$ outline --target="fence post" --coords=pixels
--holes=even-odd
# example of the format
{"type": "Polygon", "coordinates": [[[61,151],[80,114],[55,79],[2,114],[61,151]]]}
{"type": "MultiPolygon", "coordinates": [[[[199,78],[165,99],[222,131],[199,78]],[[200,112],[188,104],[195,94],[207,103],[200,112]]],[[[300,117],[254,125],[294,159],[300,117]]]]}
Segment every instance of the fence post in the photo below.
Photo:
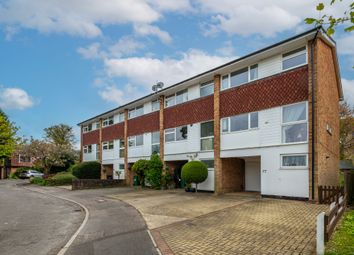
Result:
{"type": "Polygon", "coordinates": [[[325,228],[325,212],[321,212],[317,217],[317,221],[316,240],[316,251],[317,255],[323,255],[325,250],[325,228]]]}
{"type": "Polygon", "coordinates": [[[322,186],[320,186],[322,185],[318,186],[318,193],[319,203],[322,204],[323,202],[322,192],[323,192],[322,186]]]}

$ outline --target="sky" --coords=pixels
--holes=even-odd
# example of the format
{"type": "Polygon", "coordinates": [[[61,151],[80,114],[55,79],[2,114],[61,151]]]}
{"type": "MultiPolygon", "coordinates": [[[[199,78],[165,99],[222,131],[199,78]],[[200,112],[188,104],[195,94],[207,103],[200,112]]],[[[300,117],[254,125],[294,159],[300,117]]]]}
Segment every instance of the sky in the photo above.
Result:
{"type": "MultiPolygon", "coordinates": [[[[43,129],[52,125],[63,123],[73,126],[78,138],[79,130],[76,124],[91,117],[116,107],[151,92],[151,86],[158,81],[164,82],[165,87],[239,57],[297,34],[313,28],[313,26],[304,24],[305,17],[318,17],[315,7],[318,2],[307,0],[286,1],[276,0],[146,0],[16,0],[0,0],[0,107],[20,129],[18,135],[39,138],[43,137],[43,129]]],[[[340,25],[333,36],[337,43],[344,97],[350,104],[354,104],[354,32],[346,33],[340,25]]],[[[341,17],[350,4],[351,0],[344,0],[333,7],[328,6],[328,1],[323,1],[326,5],[324,12],[341,17]]]]}

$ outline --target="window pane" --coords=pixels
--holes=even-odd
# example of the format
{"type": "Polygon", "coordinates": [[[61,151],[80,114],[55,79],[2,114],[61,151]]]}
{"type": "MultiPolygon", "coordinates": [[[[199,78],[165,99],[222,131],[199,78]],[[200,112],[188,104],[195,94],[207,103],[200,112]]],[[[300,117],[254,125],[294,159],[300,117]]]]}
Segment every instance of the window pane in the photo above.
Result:
{"type": "Polygon", "coordinates": [[[159,100],[156,100],[152,102],[152,111],[156,111],[160,109],[160,104],[159,100]]]}
{"type": "Polygon", "coordinates": [[[112,116],[110,117],[109,118],[109,122],[108,120],[109,124],[109,125],[113,125],[114,123],[114,117],[112,116]]]}
{"type": "Polygon", "coordinates": [[[202,151],[207,150],[213,150],[214,148],[214,138],[205,138],[201,139],[201,149],[202,151]]]}
{"type": "Polygon", "coordinates": [[[306,155],[297,155],[295,156],[283,156],[282,159],[282,166],[307,166],[306,161],[306,155]]]}
{"type": "Polygon", "coordinates": [[[222,77],[222,84],[221,85],[222,89],[225,89],[229,87],[229,77],[230,76],[226,75],[222,77]]]}
{"type": "Polygon", "coordinates": [[[286,59],[284,59],[282,63],[283,69],[284,70],[297,66],[301,65],[306,63],[306,53],[304,52],[305,53],[286,59]]]}
{"type": "Polygon", "coordinates": [[[235,72],[231,73],[231,87],[239,86],[240,85],[248,82],[248,67],[247,67],[245,68],[244,68],[235,72]]]}
{"type": "Polygon", "coordinates": [[[188,132],[187,130],[187,126],[183,126],[183,127],[176,128],[176,140],[183,140],[187,139],[188,132]]]}
{"type": "Polygon", "coordinates": [[[282,127],[283,131],[283,143],[301,142],[306,141],[307,141],[307,123],[300,123],[302,124],[297,124],[284,126],[282,127]]]}
{"type": "Polygon", "coordinates": [[[160,153],[160,145],[158,144],[154,144],[156,145],[152,145],[152,153],[160,153]]]}
{"type": "Polygon", "coordinates": [[[114,142],[112,141],[110,141],[108,145],[108,149],[114,149],[114,142]]]}
{"type": "Polygon", "coordinates": [[[120,148],[124,148],[124,140],[119,140],[119,146],[120,148]]]}
{"type": "Polygon", "coordinates": [[[119,164],[119,168],[120,170],[124,170],[124,164],[119,164]]]}
{"type": "Polygon", "coordinates": [[[120,113],[119,116],[119,122],[123,122],[124,120],[124,113],[120,113]]]}
{"type": "Polygon", "coordinates": [[[258,78],[258,64],[256,64],[250,67],[250,79],[253,80],[258,78]]]}
{"type": "Polygon", "coordinates": [[[250,116],[250,128],[258,128],[258,112],[253,112],[255,113],[251,113],[250,116]]]}
{"type": "Polygon", "coordinates": [[[214,92],[214,82],[212,81],[209,82],[201,85],[200,90],[200,95],[201,97],[213,94],[214,92]]]}
{"type": "Polygon", "coordinates": [[[200,160],[207,165],[207,168],[214,168],[214,160],[200,160]]]}
{"type": "Polygon", "coordinates": [[[135,137],[131,137],[130,139],[129,137],[128,143],[129,147],[131,147],[135,146],[135,137]]]}
{"type": "Polygon", "coordinates": [[[122,158],[124,157],[124,149],[120,149],[119,152],[119,157],[122,158]]]}
{"type": "Polygon", "coordinates": [[[291,51],[284,54],[283,53],[283,57],[287,57],[293,55],[297,53],[300,53],[301,51],[305,51],[306,49],[305,45],[304,47],[299,48],[291,51]]]}
{"type": "Polygon", "coordinates": [[[175,100],[174,95],[172,96],[166,97],[165,101],[165,105],[166,107],[173,106],[175,104],[175,100]]]}
{"type": "Polygon", "coordinates": [[[128,114],[128,118],[130,119],[135,117],[135,109],[131,109],[133,110],[129,110],[128,114]]]}
{"type": "Polygon", "coordinates": [[[211,122],[201,123],[201,137],[205,137],[214,136],[214,123],[213,121],[209,121],[211,122]]]}
{"type": "Polygon", "coordinates": [[[291,122],[296,121],[306,120],[306,103],[300,103],[302,104],[297,104],[289,106],[283,107],[283,123],[291,122]]]}
{"type": "Polygon", "coordinates": [[[160,142],[160,133],[158,132],[152,132],[152,144],[159,144],[160,142]]]}
{"type": "Polygon", "coordinates": [[[223,119],[222,120],[222,125],[221,123],[222,127],[222,132],[228,132],[229,130],[229,119],[227,118],[223,119]]]}
{"type": "Polygon", "coordinates": [[[143,145],[143,135],[137,135],[136,138],[136,146],[140,146],[143,145]]]}
{"type": "Polygon", "coordinates": [[[144,107],[142,106],[138,106],[140,107],[137,107],[135,111],[135,115],[136,117],[140,116],[144,114],[144,107]]]}
{"type": "Polygon", "coordinates": [[[165,136],[165,140],[166,142],[175,141],[175,133],[166,133],[165,136]]]}
{"type": "Polygon", "coordinates": [[[184,91],[177,92],[176,95],[176,104],[179,104],[187,101],[188,99],[188,94],[187,90],[182,90],[184,91]]]}
{"type": "Polygon", "coordinates": [[[246,130],[248,129],[248,114],[241,114],[243,115],[234,116],[230,118],[231,122],[231,131],[235,131],[246,130]]]}

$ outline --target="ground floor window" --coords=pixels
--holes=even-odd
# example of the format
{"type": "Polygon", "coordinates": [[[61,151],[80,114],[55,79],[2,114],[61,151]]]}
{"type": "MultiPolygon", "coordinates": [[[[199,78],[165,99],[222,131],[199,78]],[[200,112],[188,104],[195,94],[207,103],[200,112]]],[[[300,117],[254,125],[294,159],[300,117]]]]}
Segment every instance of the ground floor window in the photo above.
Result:
{"type": "Polygon", "coordinates": [[[290,155],[281,155],[281,166],[285,168],[292,168],[307,167],[307,155],[305,154],[294,154],[290,155]]]}

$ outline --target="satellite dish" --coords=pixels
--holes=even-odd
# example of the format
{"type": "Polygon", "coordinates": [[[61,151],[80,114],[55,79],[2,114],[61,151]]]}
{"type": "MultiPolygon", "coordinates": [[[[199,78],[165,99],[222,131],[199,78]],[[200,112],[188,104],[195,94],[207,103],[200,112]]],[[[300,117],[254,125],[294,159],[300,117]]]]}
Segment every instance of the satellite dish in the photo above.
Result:
{"type": "Polygon", "coordinates": [[[157,82],[156,84],[152,86],[152,90],[155,92],[159,91],[158,90],[163,88],[164,87],[164,83],[162,82],[157,82]]]}

